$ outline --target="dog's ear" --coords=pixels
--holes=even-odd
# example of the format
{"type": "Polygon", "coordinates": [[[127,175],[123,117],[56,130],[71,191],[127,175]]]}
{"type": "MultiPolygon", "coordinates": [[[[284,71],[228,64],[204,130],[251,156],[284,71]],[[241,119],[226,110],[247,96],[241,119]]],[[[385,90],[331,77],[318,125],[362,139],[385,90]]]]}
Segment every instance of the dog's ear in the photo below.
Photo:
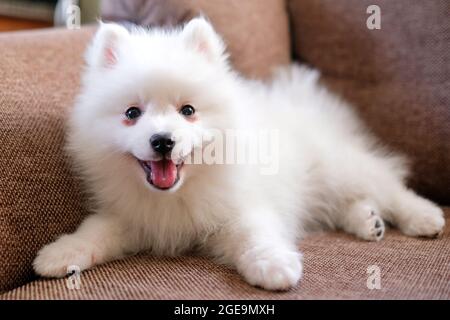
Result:
{"type": "Polygon", "coordinates": [[[92,67],[101,68],[112,68],[117,64],[119,57],[119,45],[129,37],[129,32],[123,27],[117,24],[111,23],[104,23],[100,22],[99,28],[87,52],[86,57],[87,64],[92,67]]]}
{"type": "Polygon", "coordinates": [[[213,61],[220,60],[224,58],[225,48],[225,44],[221,38],[216,32],[210,23],[206,19],[202,17],[198,17],[193,19],[185,25],[183,30],[182,35],[187,46],[205,55],[209,60],[213,61]]]}

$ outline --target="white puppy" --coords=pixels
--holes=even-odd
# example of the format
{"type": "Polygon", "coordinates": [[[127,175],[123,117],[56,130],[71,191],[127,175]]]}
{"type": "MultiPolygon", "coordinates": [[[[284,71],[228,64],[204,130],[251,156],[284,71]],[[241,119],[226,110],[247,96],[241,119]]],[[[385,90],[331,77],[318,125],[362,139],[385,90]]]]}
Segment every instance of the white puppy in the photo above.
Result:
{"type": "Polygon", "coordinates": [[[437,236],[445,224],[441,208],[404,187],[408,169],[402,159],[377,147],[346,104],[318,85],[318,73],[295,65],[280,71],[270,83],[245,80],[230,69],[222,40],[207,21],[198,17],[177,31],[136,29],[131,32],[116,24],[102,24],[87,53],[87,67],[83,78],[82,89],[71,117],[68,139],[68,148],[92,196],[95,213],[87,218],[75,233],[61,237],[41,250],[34,262],[35,272],[45,277],[63,277],[69,265],[78,265],[82,270],[142,250],[151,250],[154,254],[175,255],[195,249],[235,268],[250,284],[273,290],[284,290],[296,285],[302,274],[302,263],[297,244],[306,231],[319,227],[338,228],[368,241],[379,241],[384,235],[384,221],[391,223],[410,236],[437,236]],[[236,142],[244,138],[240,132],[261,132],[265,130],[270,133],[260,143],[271,141],[272,158],[277,164],[268,172],[261,172],[262,163],[224,164],[217,163],[188,164],[189,157],[217,142],[217,133],[236,132],[236,142]]]}

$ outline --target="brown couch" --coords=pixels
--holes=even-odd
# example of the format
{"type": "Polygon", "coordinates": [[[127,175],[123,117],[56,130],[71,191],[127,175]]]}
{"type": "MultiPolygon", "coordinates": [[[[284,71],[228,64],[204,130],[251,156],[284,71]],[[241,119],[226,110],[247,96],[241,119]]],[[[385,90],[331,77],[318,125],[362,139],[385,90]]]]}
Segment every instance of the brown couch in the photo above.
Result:
{"type": "MultiPolygon", "coordinates": [[[[65,120],[78,88],[83,52],[94,28],[86,28],[80,31],[52,30],[0,34],[0,299],[314,299],[344,299],[417,298],[450,299],[450,208],[445,208],[447,223],[442,239],[433,240],[408,238],[395,230],[389,230],[384,240],[378,243],[368,243],[339,232],[320,233],[309,236],[299,245],[304,254],[305,274],[298,286],[287,292],[268,292],[247,285],[235,271],[194,255],[176,258],[153,257],[145,253],[103,265],[82,273],[80,290],[68,290],[65,279],[53,280],[39,279],[33,274],[31,263],[38,249],[62,233],[73,231],[88,212],[88,204],[76,178],[72,174],[63,150],[65,120]],[[377,265],[381,271],[381,289],[367,289],[368,267],[377,265]]],[[[444,206],[450,204],[450,37],[450,3],[445,0],[344,0],[245,0],[167,0],[137,1],[109,0],[103,8],[105,17],[114,20],[125,20],[146,25],[181,23],[201,11],[210,18],[229,46],[232,62],[237,69],[250,77],[267,77],[274,66],[287,63],[293,58],[312,65],[322,71],[324,83],[351,102],[373,131],[382,141],[411,158],[414,172],[411,181],[412,187],[444,206]],[[382,16],[381,30],[368,30],[366,8],[371,4],[379,4],[382,16]]]]}

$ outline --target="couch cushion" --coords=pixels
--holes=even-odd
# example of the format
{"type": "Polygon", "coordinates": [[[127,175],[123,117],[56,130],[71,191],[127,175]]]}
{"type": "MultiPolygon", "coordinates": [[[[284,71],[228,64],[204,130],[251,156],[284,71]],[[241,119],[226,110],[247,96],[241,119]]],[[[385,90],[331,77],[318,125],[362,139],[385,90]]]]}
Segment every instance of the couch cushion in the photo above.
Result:
{"type": "Polygon", "coordinates": [[[5,33],[0,35],[1,58],[0,63],[0,173],[0,291],[10,289],[33,279],[31,264],[38,249],[62,233],[72,231],[79,224],[86,212],[77,183],[73,179],[63,151],[64,129],[66,116],[78,88],[83,50],[93,30],[89,29],[81,31],[44,30],[27,33],[5,33]]]}
{"type": "Polygon", "coordinates": [[[269,292],[247,285],[236,272],[225,267],[217,265],[205,258],[197,257],[164,258],[151,256],[145,253],[119,261],[112,262],[82,273],[80,277],[80,290],[69,290],[66,285],[66,279],[52,280],[38,280],[0,296],[0,299],[450,299],[450,276],[448,247],[450,247],[450,208],[446,208],[446,227],[443,237],[437,240],[421,239],[407,237],[394,230],[389,230],[383,241],[376,243],[359,240],[352,236],[341,233],[325,233],[308,236],[300,245],[304,255],[304,277],[298,286],[287,292],[269,292]],[[369,266],[378,266],[381,273],[380,289],[367,289],[369,266]]]}
{"type": "Polygon", "coordinates": [[[450,2],[446,0],[395,0],[348,0],[344,1],[324,0],[289,0],[292,22],[295,52],[297,57],[322,71],[324,80],[329,86],[355,105],[372,130],[393,148],[406,154],[413,160],[413,173],[412,186],[422,193],[443,203],[450,203],[450,21],[450,2]],[[366,27],[367,7],[374,4],[381,8],[381,30],[370,30],[366,27]]]}
{"type": "Polygon", "coordinates": [[[118,21],[123,20],[146,26],[153,25],[176,25],[187,21],[200,14],[206,15],[211,21],[219,33],[223,36],[231,55],[231,60],[236,69],[250,77],[263,77],[269,75],[274,67],[290,62],[290,40],[288,26],[288,19],[284,0],[213,0],[149,0],[113,0],[102,2],[102,15],[104,19],[118,21]]]}

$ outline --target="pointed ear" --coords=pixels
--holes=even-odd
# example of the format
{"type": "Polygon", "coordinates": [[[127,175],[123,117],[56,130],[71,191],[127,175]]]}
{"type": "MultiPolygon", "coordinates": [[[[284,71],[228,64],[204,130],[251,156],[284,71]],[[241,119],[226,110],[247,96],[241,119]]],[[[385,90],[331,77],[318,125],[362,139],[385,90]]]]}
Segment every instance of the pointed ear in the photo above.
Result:
{"type": "Polygon", "coordinates": [[[100,26],[86,54],[86,60],[89,66],[94,67],[113,68],[117,64],[119,57],[119,45],[129,37],[129,32],[123,27],[117,24],[109,23],[107,24],[100,22],[100,26]]]}
{"type": "Polygon", "coordinates": [[[224,57],[225,49],[225,45],[223,41],[213,28],[211,24],[203,17],[195,18],[186,24],[182,32],[182,36],[184,40],[186,45],[190,48],[195,50],[205,55],[210,61],[214,61],[219,60],[224,57]]]}

